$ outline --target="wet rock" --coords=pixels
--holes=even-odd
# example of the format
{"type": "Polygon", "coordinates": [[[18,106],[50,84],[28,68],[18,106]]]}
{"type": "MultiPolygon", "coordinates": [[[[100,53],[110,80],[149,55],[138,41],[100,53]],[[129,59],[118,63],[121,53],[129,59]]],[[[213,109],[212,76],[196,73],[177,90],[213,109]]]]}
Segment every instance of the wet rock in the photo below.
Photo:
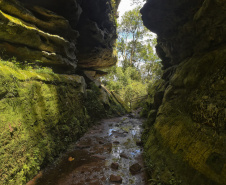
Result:
{"type": "Polygon", "coordinates": [[[128,157],[125,153],[121,153],[120,156],[121,158],[125,158],[128,159],[128,157]]]}
{"type": "Polygon", "coordinates": [[[107,158],[105,156],[99,155],[93,155],[91,156],[99,159],[104,160],[107,158]]]}
{"type": "Polygon", "coordinates": [[[117,130],[113,130],[112,133],[115,134],[119,134],[121,133],[117,130]]]}
{"type": "Polygon", "coordinates": [[[140,140],[138,141],[136,141],[136,145],[138,146],[142,146],[143,144],[144,143],[140,140]]]}
{"type": "Polygon", "coordinates": [[[76,148],[81,149],[91,148],[90,147],[89,145],[78,145],[80,144],[76,145],[76,148]]]}
{"type": "Polygon", "coordinates": [[[115,137],[126,137],[126,133],[125,135],[124,131],[122,131],[116,130],[118,131],[113,130],[112,133],[115,137]]]}
{"type": "Polygon", "coordinates": [[[134,116],[134,114],[130,113],[128,116],[128,117],[133,118],[134,116]]]}
{"type": "Polygon", "coordinates": [[[110,181],[113,182],[122,183],[122,180],[121,176],[117,175],[111,175],[110,177],[110,181]]]}
{"type": "Polygon", "coordinates": [[[100,184],[96,178],[95,180],[91,180],[89,183],[89,185],[99,185],[100,184]]]}
{"type": "Polygon", "coordinates": [[[115,162],[114,161],[111,165],[111,167],[112,169],[117,170],[119,168],[119,164],[115,162]]]}
{"type": "Polygon", "coordinates": [[[133,164],[132,167],[131,165],[129,169],[132,175],[134,175],[140,172],[141,170],[141,165],[137,163],[133,164]]]}
{"type": "Polygon", "coordinates": [[[120,142],[118,141],[114,141],[113,144],[120,144],[120,142]]]}
{"type": "Polygon", "coordinates": [[[105,151],[106,151],[110,153],[112,149],[112,144],[110,143],[106,144],[105,144],[103,148],[104,150],[105,151]]]}

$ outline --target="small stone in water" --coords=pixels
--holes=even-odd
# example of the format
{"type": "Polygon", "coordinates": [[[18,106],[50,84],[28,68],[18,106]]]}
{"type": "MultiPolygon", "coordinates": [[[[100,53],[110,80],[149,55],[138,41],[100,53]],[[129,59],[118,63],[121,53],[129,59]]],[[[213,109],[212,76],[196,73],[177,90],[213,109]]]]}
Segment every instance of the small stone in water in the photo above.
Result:
{"type": "Polygon", "coordinates": [[[119,166],[119,164],[114,162],[114,163],[111,164],[111,168],[117,170],[119,166]]]}
{"type": "Polygon", "coordinates": [[[128,159],[128,156],[126,154],[122,153],[121,152],[120,157],[128,159]]]}
{"type": "Polygon", "coordinates": [[[99,144],[104,144],[104,142],[103,141],[99,141],[99,144]]]}
{"type": "Polygon", "coordinates": [[[120,142],[119,141],[115,141],[112,143],[116,144],[120,144],[120,142]]]}
{"type": "Polygon", "coordinates": [[[136,141],[136,145],[138,146],[142,146],[143,145],[142,141],[136,141]]]}
{"type": "Polygon", "coordinates": [[[107,158],[105,156],[99,155],[93,155],[91,156],[99,159],[104,160],[107,158]]]}
{"type": "Polygon", "coordinates": [[[129,169],[132,175],[134,175],[140,172],[141,171],[141,167],[140,164],[136,163],[132,165],[132,167],[131,165],[129,169]]]}
{"type": "Polygon", "coordinates": [[[117,175],[111,175],[110,177],[110,181],[113,182],[122,183],[122,180],[121,176],[117,175]]]}

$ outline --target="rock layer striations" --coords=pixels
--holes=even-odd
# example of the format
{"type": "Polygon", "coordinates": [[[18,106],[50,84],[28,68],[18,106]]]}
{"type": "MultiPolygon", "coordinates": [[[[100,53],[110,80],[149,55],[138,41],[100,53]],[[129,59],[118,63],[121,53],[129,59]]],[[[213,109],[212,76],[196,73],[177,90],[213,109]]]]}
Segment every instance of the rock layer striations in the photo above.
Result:
{"type": "MultiPolygon", "coordinates": [[[[226,2],[215,0],[185,0],[181,1],[175,0],[170,1],[164,0],[148,0],[141,10],[142,16],[145,26],[158,35],[158,43],[156,47],[157,52],[162,60],[164,71],[163,78],[165,81],[159,89],[159,91],[155,96],[155,100],[151,107],[148,124],[147,128],[152,128],[147,135],[147,139],[145,147],[147,152],[147,159],[159,167],[162,180],[166,182],[172,182],[186,184],[225,184],[226,180],[226,108],[226,47],[225,43],[226,33],[226,2]]],[[[152,172],[153,179],[157,176],[158,172],[152,172]]]]}
{"type": "Polygon", "coordinates": [[[105,0],[94,1],[88,0],[81,1],[71,0],[66,2],[62,0],[57,1],[49,0],[45,1],[31,0],[32,1],[24,0],[17,1],[15,0],[1,0],[0,3],[1,28],[0,35],[0,48],[2,53],[2,57],[7,58],[16,57],[18,60],[39,63],[39,65],[50,66],[58,72],[63,73],[74,72],[77,67],[81,69],[95,69],[108,67],[113,65],[116,63],[116,59],[113,55],[113,48],[116,37],[115,12],[112,2],[109,0],[105,1],[105,0]]]}

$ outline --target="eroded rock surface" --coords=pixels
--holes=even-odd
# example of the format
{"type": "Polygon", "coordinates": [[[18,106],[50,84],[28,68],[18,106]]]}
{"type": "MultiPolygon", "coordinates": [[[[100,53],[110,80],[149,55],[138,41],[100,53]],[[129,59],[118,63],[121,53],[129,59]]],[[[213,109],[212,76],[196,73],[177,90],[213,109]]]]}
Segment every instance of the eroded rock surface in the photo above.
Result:
{"type": "Polygon", "coordinates": [[[0,35],[0,48],[2,53],[2,57],[6,59],[14,57],[21,61],[25,61],[39,63],[39,65],[50,66],[58,72],[63,73],[74,73],[78,65],[79,68],[92,69],[90,70],[111,66],[116,63],[116,59],[113,55],[113,47],[116,38],[115,11],[118,6],[112,4],[111,0],[101,0],[95,1],[87,0],[81,1],[71,0],[66,2],[62,0],[56,1],[48,0],[44,1],[32,0],[31,1],[25,0],[2,0],[0,3],[1,28],[0,35]]]}
{"type": "Polygon", "coordinates": [[[165,71],[163,75],[164,82],[156,88],[160,91],[155,95],[149,116],[147,128],[153,125],[151,130],[146,133],[146,143],[145,147],[147,152],[149,161],[158,166],[160,170],[152,171],[152,177],[154,180],[159,172],[161,175],[161,180],[165,182],[172,182],[184,184],[207,184],[211,185],[216,184],[225,184],[226,180],[226,108],[226,47],[225,43],[226,33],[226,2],[214,0],[183,1],[149,0],[144,6],[141,11],[144,23],[150,30],[156,32],[158,36],[157,54],[161,57],[165,71]],[[157,95],[163,93],[162,97],[157,95]]]}
{"type": "Polygon", "coordinates": [[[77,28],[80,34],[78,41],[78,51],[79,49],[78,58],[79,59],[78,66],[81,68],[101,68],[111,66],[116,63],[116,57],[113,56],[113,46],[115,42],[116,36],[116,28],[114,20],[114,13],[112,9],[111,1],[101,0],[95,0],[97,1],[89,0],[83,0],[81,5],[83,12],[79,21],[77,28]]]}
{"type": "Polygon", "coordinates": [[[77,60],[75,52],[76,50],[75,44],[78,36],[78,32],[72,29],[69,24],[67,20],[62,17],[57,15],[50,11],[40,7],[34,6],[27,10],[21,3],[13,0],[2,0],[0,3],[1,12],[0,10],[1,23],[0,36],[2,57],[5,58],[16,57],[17,60],[24,61],[40,63],[56,67],[58,65],[62,67],[69,68],[72,72],[77,66],[77,60]]]}

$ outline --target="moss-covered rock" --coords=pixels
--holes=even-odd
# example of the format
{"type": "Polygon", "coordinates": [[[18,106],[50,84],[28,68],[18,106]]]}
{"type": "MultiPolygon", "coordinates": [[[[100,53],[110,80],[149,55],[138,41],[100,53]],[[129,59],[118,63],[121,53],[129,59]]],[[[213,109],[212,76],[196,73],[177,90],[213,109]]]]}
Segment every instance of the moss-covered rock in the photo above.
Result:
{"type": "Polygon", "coordinates": [[[130,112],[130,108],[128,106],[120,97],[117,93],[112,91],[110,94],[113,96],[114,100],[118,102],[126,111],[126,112],[130,112]]]}
{"type": "Polygon", "coordinates": [[[39,68],[35,69],[30,66],[25,67],[19,63],[4,61],[0,60],[0,130],[2,131],[0,137],[0,155],[1,153],[0,164],[1,168],[0,173],[0,184],[4,184],[15,185],[24,184],[34,176],[39,170],[54,159],[62,151],[66,149],[71,142],[75,142],[86,130],[92,122],[108,116],[120,114],[125,111],[121,105],[113,101],[112,97],[108,95],[104,99],[102,90],[93,84],[91,89],[86,90],[86,85],[83,77],[75,75],[61,75],[53,73],[49,68],[39,68]]]}
{"type": "Polygon", "coordinates": [[[225,9],[226,5],[225,1],[200,0],[180,1],[174,0],[170,1],[164,0],[149,0],[141,11],[143,15],[144,24],[151,30],[158,34],[158,39],[157,52],[161,59],[165,70],[162,78],[165,80],[163,94],[158,92],[153,96],[154,102],[150,104],[149,109],[148,119],[143,137],[146,143],[145,148],[146,164],[148,165],[152,184],[160,184],[206,185],[225,184],[226,180],[226,114],[225,110],[226,104],[226,59],[225,34],[226,18],[225,9]]]}
{"type": "Polygon", "coordinates": [[[146,151],[146,156],[149,162],[156,166],[161,166],[159,171],[162,181],[169,182],[173,177],[169,175],[166,177],[166,173],[173,170],[176,174],[177,179],[181,180],[182,184],[224,184],[226,180],[226,142],[225,129],[226,117],[225,113],[226,101],[225,103],[226,95],[225,61],[226,49],[220,49],[204,55],[191,58],[181,63],[172,77],[170,83],[165,92],[162,104],[158,110],[156,120],[153,114],[149,117],[148,122],[156,123],[147,129],[153,131],[146,132],[143,137],[147,139],[145,147],[146,151]],[[163,159],[164,164],[160,164],[163,159]]]}
{"type": "Polygon", "coordinates": [[[110,93],[105,87],[100,87],[96,86],[95,83],[91,83],[91,89],[88,89],[87,92],[87,97],[85,103],[85,105],[87,109],[87,111],[93,121],[98,120],[102,118],[114,116],[118,115],[125,114],[127,110],[125,108],[115,97],[115,96],[110,93]]]}
{"type": "Polygon", "coordinates": [[[23,184],[30,179],[39,171],[40,167],[53,160],[58,155],[60,151],[64,150],[70,142],[75,141],[85,131],[88,126],[89,121],[89,117],[84,106],[84,90],[85,86],[83,78],[79,76],[59,75],[52,73],[43,69],[35,70],[30,69],[24,70],[19,69],[12,63],[0,61],[0,82],[1,86],[0,91],[0,128],[1,132],[0,141],[0,151],[1,155],[0,162],[1,169],[0,174],[0,184],[23,184]]]}

